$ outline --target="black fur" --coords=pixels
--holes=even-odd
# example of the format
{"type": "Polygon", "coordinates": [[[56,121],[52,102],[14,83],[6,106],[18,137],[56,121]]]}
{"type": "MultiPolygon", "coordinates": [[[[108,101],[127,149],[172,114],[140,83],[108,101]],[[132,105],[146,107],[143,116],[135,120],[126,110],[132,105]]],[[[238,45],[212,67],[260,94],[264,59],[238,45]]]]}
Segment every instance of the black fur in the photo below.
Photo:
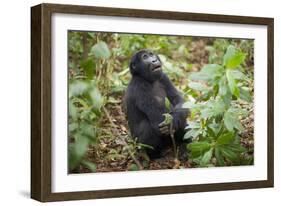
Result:
{"type": "Polygon", "coordinates": [[[170,113],[173,117],[173,124],[175,132],[175,137],[178,142],[182,143],[183,141],[184,130],[187,124],[186,119],[188,115],[188,109],[182,109],[183,99],[171,82],[167,76],[167,75],[162,72],[162,64],[158,56],[149,50],[141,50],[132,56],[130,64],[130,71],[132,75],[132,79],[128,86],[125,96],[125,102],[126,114],[131,134],[135,138],[141,143],[152,146],[154,150],[147,150],[147,152],[151,158],[160,157],[163,150],[166,146],[171,144],[171,138],[169,137],[169,133],[164,133],[160,131],[159,125],[164,119],[163,113],[170,113]],[[166,110],[165,100],[166,96],[172,105],[171,111],[166,110]]]}

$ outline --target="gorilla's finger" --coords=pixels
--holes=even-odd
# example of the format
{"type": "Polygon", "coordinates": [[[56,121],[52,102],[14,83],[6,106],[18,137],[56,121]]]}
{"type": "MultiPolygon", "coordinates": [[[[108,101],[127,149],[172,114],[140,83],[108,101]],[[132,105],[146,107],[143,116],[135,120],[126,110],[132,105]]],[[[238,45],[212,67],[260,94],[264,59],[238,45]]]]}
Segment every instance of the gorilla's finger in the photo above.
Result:
{"type": "Polygon", "coordinates": [[[165,123],[166,122],[160,122],[162,123],[158,124],[159,127],[163,127],[169,124],[165,123]]]}

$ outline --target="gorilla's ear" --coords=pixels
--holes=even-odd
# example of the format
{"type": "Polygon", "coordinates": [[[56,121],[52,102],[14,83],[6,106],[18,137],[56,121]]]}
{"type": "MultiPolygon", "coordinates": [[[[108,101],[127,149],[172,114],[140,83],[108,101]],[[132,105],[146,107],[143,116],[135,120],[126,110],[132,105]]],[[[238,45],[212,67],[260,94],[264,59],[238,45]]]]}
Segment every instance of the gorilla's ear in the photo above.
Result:
{"type": "Polygon", "coordinates": [[[130,70],[132,74],[136,74],[136,70],[137,72],[136,68],[136,64],[133,60],[130,64],[130,70]]]}

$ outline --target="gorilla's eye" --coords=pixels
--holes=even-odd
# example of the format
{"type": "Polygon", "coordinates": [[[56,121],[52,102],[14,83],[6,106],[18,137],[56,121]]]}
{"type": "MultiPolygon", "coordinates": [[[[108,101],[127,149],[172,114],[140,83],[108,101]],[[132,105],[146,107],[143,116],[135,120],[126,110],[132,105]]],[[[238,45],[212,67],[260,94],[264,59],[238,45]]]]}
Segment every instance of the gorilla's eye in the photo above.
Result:
{"type": "Polygon", "coordinates": [[[149,56],[151,56],[152,58],[153,54],[152,51],[151,53],[150,51],[149,56]]]}
{"type": "Polygon", "coordinates": [[[145,53],[142,57],[144,58],[142,59],[147,59],[148,57],[147,53],[146,55],[145,53]]]}

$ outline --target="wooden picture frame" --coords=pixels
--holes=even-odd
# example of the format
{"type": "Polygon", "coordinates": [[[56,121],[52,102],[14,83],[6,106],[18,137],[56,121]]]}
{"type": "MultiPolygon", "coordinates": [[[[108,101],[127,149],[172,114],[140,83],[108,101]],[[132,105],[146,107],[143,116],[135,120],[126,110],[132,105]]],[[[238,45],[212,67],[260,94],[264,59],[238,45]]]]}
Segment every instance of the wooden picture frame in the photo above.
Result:
{"type": "Polygon", "coordinates": [[[273,157],[274,151],[274,95],[273,56],[274,20],[271,18],[251,17],[222,15],[191,13],[162,11],[126,9],[84,6],[49,4],[41,4],[31,8],[31,197],[42,202],[102,198],[131,196],[152,195],[212,191],[242,189],[273,187],[274,181],[274,161],[273,157]],[[52,59],[51,49],[52,25],[51,18],[54,13],[72,14],[136,18],[174,20],[198,22],[206,22],[227,23],[251,25],[262,25],[267,27],[267,93],[267,124],[267,142],[267,176],[266,180],[236,182],[216,183],[212,184],[176,185],[153,187],[99,190],[88,191],[52,192],[52,151],[51,147],[52,143],[51,138],[52,133],[51,129],[52,117],[51,109],[52,89],[51,63],[52,59]]]}

